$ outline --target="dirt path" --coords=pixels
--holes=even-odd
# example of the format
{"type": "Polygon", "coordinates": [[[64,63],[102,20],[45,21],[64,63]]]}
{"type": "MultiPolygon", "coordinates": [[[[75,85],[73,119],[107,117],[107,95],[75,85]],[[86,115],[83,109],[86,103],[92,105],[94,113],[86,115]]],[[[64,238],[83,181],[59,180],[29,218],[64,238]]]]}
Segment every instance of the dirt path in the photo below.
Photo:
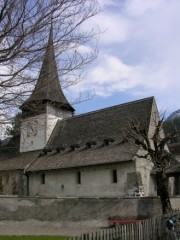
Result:
{"type": "Polygon", "coordinates": [[[52,235],[71,236],[78,236],[84,233],[93,232],[99,230],[96,228],[85,228],[77,227],[72,228],[59,226],[60,225],[56,223],[46,222],[42,222],[30,221],[30,220],[25,222],[15,221],[1,221],[0,224],[0,235],[52,235]]]}

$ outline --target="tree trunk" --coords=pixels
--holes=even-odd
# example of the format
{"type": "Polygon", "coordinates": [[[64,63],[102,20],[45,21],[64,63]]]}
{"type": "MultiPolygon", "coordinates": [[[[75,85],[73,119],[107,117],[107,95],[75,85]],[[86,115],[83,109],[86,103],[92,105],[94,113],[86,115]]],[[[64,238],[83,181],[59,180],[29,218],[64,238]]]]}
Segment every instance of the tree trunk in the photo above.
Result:
{"type": "Polygon", "coordinates": [[[168,184],[167,177],[164,170],[160,171],[158,171],[157,174],[157,187],[158,195],[160,196],[162,208],[163,214],[165,214],[172,211],[172,209],[170,199],[168,188],[168,184]]]}

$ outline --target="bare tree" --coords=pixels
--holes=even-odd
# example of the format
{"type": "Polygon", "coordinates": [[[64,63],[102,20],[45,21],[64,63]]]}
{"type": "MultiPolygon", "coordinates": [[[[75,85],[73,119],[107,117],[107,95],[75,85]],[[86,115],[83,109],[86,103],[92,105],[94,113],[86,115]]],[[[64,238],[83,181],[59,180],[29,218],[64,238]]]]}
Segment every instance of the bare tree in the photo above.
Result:
{"type": "Polygon", "coordinates": [[[53,21],[54,37],[54,44],[58,66],[59,74],[61,81],[61,85],[65,88],[81,80],[82,74],[81,70],[94,60],[97,55],[97,51],[95,42],[92,48],[88,48],[88,51],[82,53],[82,48],[98,34],[93,29],[89,31],[85,29],[84,24],[88,19],[96,15],[100,10],[97,0],[45,0],[15,0],[0,0],[0,117],[1,124],[7,121],[7,116],[13,109],[17,107],[29,96],[38,76],[37,76],[47,44],[48,37],[49,33],[50,25],[53,21]]]}
{"type": "Polygon", "coordinates": [[[151,161],[153,164],[156,175],[157,185],[157,191],[159,196],[160,196],[163,214],[172,211],[170,200],[168,185],[168,179],[166,174],[166,170],[170,167],[170,165],[172,158],[171,154],[168,149],[167,144],[176,136],[177,132],[175,129],[170,133],[165,136],[163,130],[163,126],[164,118],[158,120],[154,119],[152,129],[150,134],[149,130],[142,128],[142,124],[138,121],[129,121],[126,134],[127,138],[135,144],[140,146],[143,154],[137,154],[137,157],[144,158],[151,161]]]}

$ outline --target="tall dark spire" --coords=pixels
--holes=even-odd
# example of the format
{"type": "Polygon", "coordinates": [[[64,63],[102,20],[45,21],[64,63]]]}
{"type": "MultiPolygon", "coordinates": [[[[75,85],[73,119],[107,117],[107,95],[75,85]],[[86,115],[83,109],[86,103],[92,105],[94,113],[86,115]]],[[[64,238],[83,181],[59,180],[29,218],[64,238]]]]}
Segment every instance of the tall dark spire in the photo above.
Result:
{"type": "Polygon", "coordinates": [[[33,103],[34,105],[37,101],[38,104],[48,102],[54,103],[56,105],[55,106],[72,111],[73,113],[74,109],[69,103],[64,95],[60,85],[55,57],[54,47],[53,42],[53,29],[52,25],[51,25],[48,42],[44,58],[39,77],[34,90],[33,91],[31,95],[27,101],[25,101],[21,108],[22,110],[33,103]]]}

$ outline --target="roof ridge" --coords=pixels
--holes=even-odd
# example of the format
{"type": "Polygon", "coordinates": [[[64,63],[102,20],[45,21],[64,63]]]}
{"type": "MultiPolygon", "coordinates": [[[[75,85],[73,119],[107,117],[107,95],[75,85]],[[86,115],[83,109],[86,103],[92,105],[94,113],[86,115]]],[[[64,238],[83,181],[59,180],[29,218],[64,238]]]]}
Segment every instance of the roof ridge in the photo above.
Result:
{"type": "Polygon", "coordinates": [[[132,101],[131,102],[127,102],[125,103],[119,104],[112,106],[101,109],[95,110],[90,112],[84,113],[78,115],[72,116],[72,117],[60,120],[57,121],[60,122],[61,122],[73,119],[80,117],[81,117],[94,114],[101,112],[110,110],[111,109],[115,109],[119,107],[123,107],[128,105],[132,105],[139,102],[147,101],[152,99],[153,100],[154,100],[154,96],[152,96],[150,97],[141,99],[132,101]]]}

